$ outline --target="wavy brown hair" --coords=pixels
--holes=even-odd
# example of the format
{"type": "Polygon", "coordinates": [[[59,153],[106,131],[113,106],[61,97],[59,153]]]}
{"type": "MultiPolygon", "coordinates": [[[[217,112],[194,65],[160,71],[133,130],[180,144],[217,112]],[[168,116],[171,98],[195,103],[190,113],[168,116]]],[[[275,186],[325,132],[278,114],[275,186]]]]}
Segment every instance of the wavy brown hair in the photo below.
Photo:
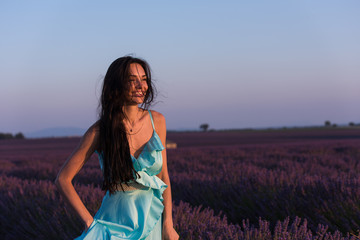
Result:
{"type": "Polygon", "coordinates": [[[130,64],[136,63],[142,66],[147,77],[147,82],[148,88],[141,107],[147,110],[154,98],[155,89],[152,84],[150,67],[146,61],[142,59],[129,56],[125,56],[117,59],[110,65],[104,78],[101,97],[99,105],[100,109],[99,116],[99,141],[98,152],[101,153],[103,161],[103,177],[102,190],[108,191],[112,194],[117,191],[119,184],[124,192],[122,183],[127,183],[139,177],[133,166],[126,132],[123,120],[126,117],[123,111],[123,106],[125,105],[128,88],[130,64]]]}

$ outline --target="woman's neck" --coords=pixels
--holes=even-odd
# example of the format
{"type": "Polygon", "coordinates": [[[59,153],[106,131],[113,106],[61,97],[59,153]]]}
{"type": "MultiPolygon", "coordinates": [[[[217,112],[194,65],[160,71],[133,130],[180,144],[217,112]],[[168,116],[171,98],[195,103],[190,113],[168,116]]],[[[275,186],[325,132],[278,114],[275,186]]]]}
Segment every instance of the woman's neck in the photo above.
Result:
{"type": "Polygon", "coordinates": [[[126,117],[125,121],[129,121],[130,124],[134,124],[138,121],[141,116],[141,114],[138,114],[142,111],[141,110],[137,105],[125,105],[123,108],[123,112],[125,113],[126,117]]]}

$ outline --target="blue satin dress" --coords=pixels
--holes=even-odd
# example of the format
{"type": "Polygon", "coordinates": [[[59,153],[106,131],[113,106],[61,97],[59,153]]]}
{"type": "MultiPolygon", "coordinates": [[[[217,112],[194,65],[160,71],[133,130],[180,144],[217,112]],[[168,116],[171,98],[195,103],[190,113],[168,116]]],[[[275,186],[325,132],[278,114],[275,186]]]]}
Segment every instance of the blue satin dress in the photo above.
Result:
{"type": "MultiPolygon", "coordinates": [[[[152,116],[149,110],[153,131],[152,136],[145,146],[138,158],[131,156],[134,167],[140,177],[131,183],[129,188],[124,192],[120,190],[111,195],[107,191],[104,197],[100,208],[94,216],[94,220],[87,231],[82,233],[76,240],[84,239],[85,240],[125,240],[134,239],[161,240],[162,225],[163,199],[162,195],[167,186],[163,181],[156,176],[162,170],[162,156],[161,152],[164,148],[158,135],[155,130],[152,116]]],[[[103,170],[103,164],[102,155],[97,152],[99,159],[101,169],[103,170]]]]}

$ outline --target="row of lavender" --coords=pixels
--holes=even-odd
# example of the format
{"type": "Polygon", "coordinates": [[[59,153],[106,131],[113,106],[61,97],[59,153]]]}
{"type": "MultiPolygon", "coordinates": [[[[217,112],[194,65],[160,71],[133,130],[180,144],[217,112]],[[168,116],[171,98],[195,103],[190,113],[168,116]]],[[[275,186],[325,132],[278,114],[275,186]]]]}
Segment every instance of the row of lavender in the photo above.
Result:
{"type": "MultiPolygon", "coordinates": [[[[346,235],[345,239],[349,239],[349,232],[355,232],[359,229],[360,221],[359,165],[360,155],[359,141],[351,140],[305,143],[252,145],[247,146],[182,148],[168,151],[169,167],[172,183],[173,198],[175,202],[174,211],[174,222],[183,239],[342,239],[339,230],[346,235]],[[187,202],[194,206],[202,205],[209,208],[192,207],[182,202],[187,202]],[[325,226],[318,226],[319,223],[328,226],[332,234],[326,232],[325,226]],[[221,211],[228,218],[222,217],[221,211]],[[299,217],[306,220],[301,222],[299,217]],[[249,218],[249,222],[242,221],[249,218]]],[[[80,233],[81,225],[59,197],[52,184],[60,167],[71,152],[73,145],[59,144],[55,141],[45,146],[35,145],[28,147],[19,147],[15,144],[8,147],[12,151],[5,151],[0,161],[0,185],[1,189],[0,202],[1,220],[0,234],[10,239],[24,239],[27,235],[31,240],[37,233],[39,239],[69,239],[80,233]],[[49,223],[49,228],[44,228],[49,223]]],[[[102,194],[99,188],[101,176],[97,160],[94,156],[84,167],[74,181],[78,184],[77,188],[89,209],[94,213],[101,203],[102,194]]]]}
{"type": "Polygon", "coordinates": [[[253,145],[246,147],[242,146],[222,147],[187,148],[169,151],[169,167],[171,171],[174,199],[186,201],[195,206],[200,204],[213,209],[217,212],[223,211],[232,223],[239,223],[244,219],[248,219],[252,222],[256,222],[259,217],[269,220],[272,228],[279,219],[299,217],[308,219],[310,229],[315,230],[319,223],[327,225],[331,231],[339,230],[344,233],[360,229],[360,141],[343,140],[335,142],[331,141],[305,143],[253,145]]]}
{"type": "MultiPolygon", "coordinates": [[[[13,177],[0,176],[0,223],[0,234],[3,239],[72,239],[80,234],[82,226],[80,222],[69,209],[65,202],[57,192],[52,182],[45,180],[23,180],[13,177]]],[[[248,220],[244,221],[240,224],[229,224],[225,216],[214,215],[214,211],[208,208],[204,209],[201,206],[197,207],[192,207],[186,203],[181,202],[178,204],[174,204],[173,211],[175,227],[179,233],[182,239],[226,239],[263,240],[267,239],[282,240],[304,239],[353,240],[359,239],[355,236],[350,236],[349,232],[345,237],[338,231],[332,234],[327,231],[327,226],[319,225],[315,234],[308,228],[306,219],[302,221],[300,218],[296,217],[290,225],[289,217],[282,221],[278,221],[273,232],[270,231],[269,222],[261,219],[258,222],[259,227],[255,228],[248,220]]],[[[98,187],[79,185],[78,183],[75,187],[90,212],[94,214],[99,207],[100,202],[103,195],[102,191],[98,187]]]]}

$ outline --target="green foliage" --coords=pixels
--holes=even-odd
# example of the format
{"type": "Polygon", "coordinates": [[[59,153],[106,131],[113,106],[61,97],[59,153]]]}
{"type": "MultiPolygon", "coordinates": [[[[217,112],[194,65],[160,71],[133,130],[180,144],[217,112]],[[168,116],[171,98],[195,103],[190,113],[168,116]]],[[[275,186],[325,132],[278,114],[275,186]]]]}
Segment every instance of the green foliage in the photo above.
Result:
{"type": "Polygon", "coordinates": [[[18,132],[20,133],[15,134],[14,138],[19,139],[24,139],[25,138],[23,134],[24,133],[18,132]]]}
{"type": "Polygon", "coordinates": [[[0,139],[12,139],[13,137],[14,136],[10,133],[0,133],[0,139]]]}
{"type": "Polygon", "coordinates": [[[331,122],[328,120],[325,121],[325,126],[331,126],[331,122]]]}
{"type": "Polygon", "coordinates": [[[13,135],[10,133],[0,133],[0,140],[3,139],[23,139],[25,138],[23,134],[23,133],[20,132],[18,133],[14,135],[13,135]]]}
{"type": "Polygon", "coordinates": [[[208,127],[209,129],[209,124],[205,123],[200,125],[200,129],[204,130],[202,131],[207,131],[208,127]]]}

